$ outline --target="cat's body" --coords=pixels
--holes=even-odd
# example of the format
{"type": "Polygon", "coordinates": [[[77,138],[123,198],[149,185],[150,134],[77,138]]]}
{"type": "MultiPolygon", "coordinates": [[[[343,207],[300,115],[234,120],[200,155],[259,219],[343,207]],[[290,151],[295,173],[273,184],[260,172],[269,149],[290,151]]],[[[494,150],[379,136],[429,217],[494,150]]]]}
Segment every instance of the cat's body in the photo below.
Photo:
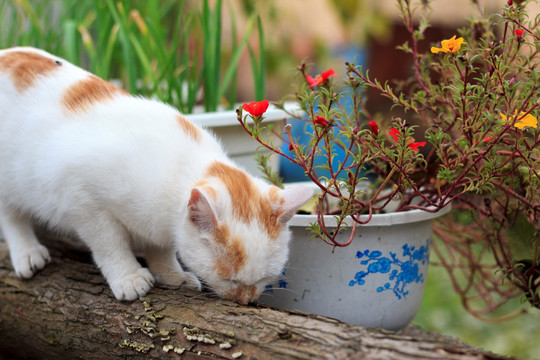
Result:
{"type": "Polygon", "coordinates": [[[200,279],[219,295],[246,303],[256,298],[268,283],[278,276],[287,258],[289,235],[286,224],[297,208],[311,196],[311,190],[302,187],[280,190],[248,175],[230,161],[212,135],[189,122],[173,108],[159,102],[132,96],[62,59],[33,48],[0,49],[0,224],[9,246],[13,265],[18,276],[29,278],[50,261],[49,253],[37,240],[32,229],[33,220],[45,223],[55,230],[76,233],[88,246],[117,299],[133,300],[150,290],[154,280],[173,285],[184,284],[201,289],[200,279]],[[151,272],[140,266],[132,252],[133,247],[144,251],[151,272]],[[191,272],[183,270],[177,260],[177,253],[191,272]]]}

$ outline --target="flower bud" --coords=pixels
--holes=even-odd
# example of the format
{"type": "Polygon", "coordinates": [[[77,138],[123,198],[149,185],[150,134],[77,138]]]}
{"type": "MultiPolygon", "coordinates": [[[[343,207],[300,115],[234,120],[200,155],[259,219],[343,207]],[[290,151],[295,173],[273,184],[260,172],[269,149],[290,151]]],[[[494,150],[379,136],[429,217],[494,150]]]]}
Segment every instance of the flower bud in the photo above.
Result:
{"type": "Polygon", "coordinates": [[[379,128],[377,123],[375,121],[371,121],[367,124],[370,126],[371,132],[372,132],[374,136],[378,136],[379,132],[379,128]]]}

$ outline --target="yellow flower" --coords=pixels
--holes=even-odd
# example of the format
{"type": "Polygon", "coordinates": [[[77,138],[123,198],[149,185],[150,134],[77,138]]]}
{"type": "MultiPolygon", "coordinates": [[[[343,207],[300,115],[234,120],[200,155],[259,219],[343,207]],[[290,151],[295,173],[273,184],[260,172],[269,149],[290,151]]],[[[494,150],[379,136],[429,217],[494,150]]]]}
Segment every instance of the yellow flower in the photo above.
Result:
{"type": "Polygon", "coordinates": [[[441,43],[442,47],[440,48],[435,47],[431,47],[431,52],[437,54],[435,53],[442,52],[446,53],[451,52],[455,52],[461,49],[461,44],[465,43],[463,38],[461,37],[456,39],[456,35],[455,35],[451,38],[446,40],[442,40],[441,43]]]}
{"type": "Polygon", "coordinates": [[[535,117],[531,114],[526,114],[525,112],[521,112],[518,116],[516,111],[509,121],[507,116],[501,113],[500,115],[503,120],[513,122],[516,117],[521,118],[514,125],[515,127],[519,129],[523,129],[525,127],[530,127],[537,128],[538,126],[538,122],[536,117],[535,117]]]}

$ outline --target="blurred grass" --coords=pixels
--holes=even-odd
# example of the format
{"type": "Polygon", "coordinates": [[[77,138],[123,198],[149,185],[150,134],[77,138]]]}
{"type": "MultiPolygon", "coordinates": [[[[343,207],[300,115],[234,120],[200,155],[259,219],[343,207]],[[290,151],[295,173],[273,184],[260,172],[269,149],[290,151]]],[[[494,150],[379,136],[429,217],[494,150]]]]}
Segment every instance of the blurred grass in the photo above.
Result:
{"type": "Polygon", "coordinates": [[[234,25],[236,14],[230,12],[230,19],[224,19],[221,0],[210,6],[210,1],[166,0],[90,0],[70,1],[48,0],[1,0],[0,8],[0,49],[15,46],[34,46],[50,52],[86,69],[104,79],[118,79],[129,92],[151,97],[156,97],[179,108],[184,113],[192,112],[202,88],[205,111],[215,111],[221,104],[231,108],[237,100],[237,76],[241,55],[247,52],[250,57],[257,100],[264,98],[265,92],[264,70],[265,60],[262,27],[255,14],[249,15],[246,28],[239,41],[235,25],[226,49],[222,48],[225,39],[222,30],[222,20],[228,20],[234,25]],[[255,53],[249,44],[252,34],[258,37],[259,52],[255,53]]]}
{"type": "Polygon", "coordinates": [[[508,321],[497,323],[488,323],[477,319],[468,313],[461,304],[460,298],[454,290],[446,272],[442,267],[430,266],[426,284],[424,298],[419,311],[412,323],[427,331],[431,331],[458,338],[472,346],[481,348],[498,354],[515,356],[521,359],[540,360],[540,310],[532,309],[528,313],[508,321]]]}

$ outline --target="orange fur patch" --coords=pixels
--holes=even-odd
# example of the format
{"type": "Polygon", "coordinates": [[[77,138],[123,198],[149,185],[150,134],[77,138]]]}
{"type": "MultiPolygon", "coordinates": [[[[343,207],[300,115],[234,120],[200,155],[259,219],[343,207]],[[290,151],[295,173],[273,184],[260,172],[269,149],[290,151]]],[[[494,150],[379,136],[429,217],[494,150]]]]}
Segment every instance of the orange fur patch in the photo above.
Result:
{"type": "Polygon", "coordinates": [[[90,75],[84,79],[80,80],[66,90],[62,99],[62,106],[68,111],[75,112],[87,110],[97,103],[101,103],[111,99],[118,95],[127,94],[126,92],[109,83],[104,80],[92,75],[90,75]]]}
{"type": "Polygon", "coordinates": [[[276,204],[282,205],[285,203],[285,199],[284,199],[279,195],[279,191],[280,189],[276,186],[272,186],[269,190],[268,196],[271,203],[276,204]]]}
{"type": "Polygon", "coordinates": [[[202,134],[201,130],[183,116],[177,113],[176,118],[177,122],[179,123],[181,127],[184,132],[185,133],[197,142],[201,141],[202,135],[202,134]]]}
{"type": "Polygon", "coordinates": [[[237,237],[231,237],[230,232],[227,226],[222,224],[215,229],[214,236],[214,241],[223,247],[223,253],[218,258],[216,262],[216,269],[218,273],[222,278],[229,279],[241,269],[245,265],[247,258],[246,250],[241,240],[237,237]]]}
{"type": "Polygon", "coordinates": [[[194,187],[197,187],[202,189],[207,195],[211,197],[214,201],[217,200],[217,192],[215,189],[215,188],[208,184],[208,182],[204,180],[201,180],[194,184],[194,187]]]}
{"type": "Polygon", "coordinates": [[[282,226],[279,220],[280,213],[273,209],[272,204],[277,205],[281,205],[285,202],[279,195],[279,189],[276,187],[271,187],[268,194],[261,194],[252,180],[245,172],[226,164],[214,161],[207,170],[206,176],[218,178],[225,186],[230,196],[233,213],[241,221],[245,223],[249,223],[255,218],[266,230],[271,239],[277,238],[281,230],[282,226]]]}
{"type": "Polygon", "coordinates": [[[225,224],[221,224],[215,230],[214,237],[214,241],[218,244],[224,247],[227,247],[231,241],[230,240],[230,233],[229,229],[225,224]]]}
{"type": "Polygon", "coordinates": [[[21,92],[32,86],[38,77],[46,75],[62,67],[55,63],[55,60],[36,53],[24,51],[11,51],[0,57],[0,71],[5,71],[10,73],[14,84],[17,90],[21,92]]]}

